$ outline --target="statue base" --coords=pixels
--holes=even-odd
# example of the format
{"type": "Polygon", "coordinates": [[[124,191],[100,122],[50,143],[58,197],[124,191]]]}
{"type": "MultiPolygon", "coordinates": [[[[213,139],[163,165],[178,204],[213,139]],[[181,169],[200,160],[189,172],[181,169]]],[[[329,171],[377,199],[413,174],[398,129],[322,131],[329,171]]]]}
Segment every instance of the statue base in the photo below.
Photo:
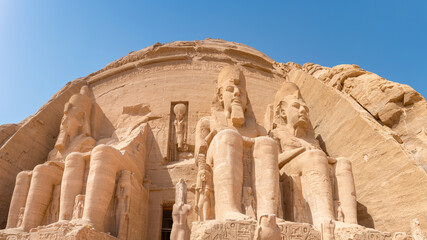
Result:
{"type": "MultiPolygon", "coordinates": [[[[389,232],[382,232],[375,229],[369,228],[356,224],[352,224],[335,221],[335,240],[346,240],[350,239],[359,240],[392,240],[392,234],[389,232]]],[[[408,235],[408,240],[410,240],[409,236],[408,235]]]]}
{"type": "Polygon", "coordinates": [[[116,240],[119,239],[106,233],[101,232],[97,231],[89,226],[85,226],[80,224],[64,223],[56,223],[46,226],[41,226],[32,229],[28,232],[23,232],[18,229],[8,229],[0,231],[0,240],[19,240],[42,239],[69,240],[84,240],[88,239],[107,240],[116,240]]]}
{"type": "MultiPolygon", "coordinates": [[[[209,220],[211,221],[199,222],[193,222],[190,240],[200,240],[198,239],[209,240],[219,239],[226,240],[252,240],[258,223],[254,220],[227,220],[223,221],[217,220],[209,220]]],[[[314,229],[312,225],[305,223],[286,222],[288,221],[276,223],[279,227],[282,239],[314,240],[319,240],[321,239],[319,231],[314,229]]]]}
{"type": "MultiPolygon", "coordinates": [[[[192,223],[191,240],[212,240],[216,239],[229,240],[254,240],[254,236],[257,225],[255,220],[211,220],[209,221],[192,223]]],[[[334,234],[335,240],[346,240],[350,239],[357,240],[392,240],[392,234],[387,232],[381,232],[377,230],[365,227],[355,224],[350,224],[336,221],[334,234]]],[[[321,240],[321,231],[310,224],[306,223],[300,223],[284,221],[285,222],[278,222],[277,224],[280,230],[281,238],[283,240],[321,240]]]]}

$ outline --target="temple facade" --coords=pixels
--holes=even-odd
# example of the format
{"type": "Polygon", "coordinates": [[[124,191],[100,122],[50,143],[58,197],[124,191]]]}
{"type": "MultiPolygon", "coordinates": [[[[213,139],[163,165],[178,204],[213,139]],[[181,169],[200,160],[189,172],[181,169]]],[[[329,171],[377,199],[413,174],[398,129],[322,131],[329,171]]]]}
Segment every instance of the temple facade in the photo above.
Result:
{"type": "Polygon", "coordinates": [[[160,43],[129,54],[113,62],[96,72],[68,83],[35,114],[19,123],[0,126],[0,239],[276,239],[426,239],[423,230],[427,231],[427,113],[426,99],[409,86],[388,81],[355,65],[340,65],[330,68],[314,64],[278,63],[259,51],[242,44],[221,40],[207,39],[203,41],[160,43]]]}

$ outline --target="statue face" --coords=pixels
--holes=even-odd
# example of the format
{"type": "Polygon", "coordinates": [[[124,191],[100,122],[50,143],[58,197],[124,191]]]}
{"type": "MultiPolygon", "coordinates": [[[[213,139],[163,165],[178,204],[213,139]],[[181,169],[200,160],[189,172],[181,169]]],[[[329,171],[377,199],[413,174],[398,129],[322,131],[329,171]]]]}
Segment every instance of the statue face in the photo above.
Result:
{"type": "Polygon", "coordinates": [[[281,114],[283,118],[286,115],[287,123],[288,124],[295,128],[299,127],[302,128],[307,128],[309,122],[308,113],[308,108],[306,104],[302,101],[299,99],[293,99],[289,101],[285,109],[282,108],[281,114]]]}
{"type": "Polygon", "coordinates": [[[243,111],[245,111],[247,106],[247,94],[246,89],[242,86],[238,84],[240,80],[236,79],[232,79],[229,81],[225,81],[221,88],[222,97],[221,101],[223,102],[224,108],[225,111],[229,111],[231,114],[232,108],[233,107],[241,107],[243,111]]]}
{"type": "Polygon", "coordinates": [[[176,112],[176,117],[178,120],[182,120],[184,116],[184,113],[180,112],[178,112],[177,114],[176,112]]]}
{"type": "Polygon", "coordinates": [[[176,105],[175,106],[173,110],[175,114],[177,120],[179,120],[179,121],[183,119],[186,113],[186,106],[184,104],[180,103],[176,105]]]}
{"type": "Polygon", "coordinates": [[[69,113],[64,114],[64,116],[63,120],[61,124],[62,125],[61,128],[67,132],[70,136],[76,136],[83,120],[83,112],[78,111],[74,109],[73,109],[68,112],[69,113]]]}

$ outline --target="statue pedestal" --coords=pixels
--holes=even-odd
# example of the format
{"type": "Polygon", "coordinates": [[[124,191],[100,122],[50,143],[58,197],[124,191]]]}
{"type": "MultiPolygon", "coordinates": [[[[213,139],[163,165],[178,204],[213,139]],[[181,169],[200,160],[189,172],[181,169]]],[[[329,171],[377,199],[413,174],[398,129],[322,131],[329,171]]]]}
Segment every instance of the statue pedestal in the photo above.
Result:
{"type": "Polygon", "coordinates": [[[30,230],[30,232],[19,232],[18,229],[8,229],[0,231],[0,240],[18,240],[41,239],[70,240],[84,240],[88,239],[107,240],[117,240],[118,238],[112,236],[106,233],[99,232],[88,226],[72,224],[73,223],[56,223],[46,226],[41,226],[30,230]]]}
{"type": "MultiPolygon", "coordinates": [[[[257,225],[256,220],[226,220],[224,221],[214,220],[202,222],[193,222],[191,236],[191,240],[201,239],[206,240],[222,239],[223,240],[252,240],[254,236],[257,225]]],[[[288,240],[292,239],[305,240],[321,240],[320,232],[314,229],[310,224],[289,222],[279,222],[278,224],[282,238],[288,240]]]]}
{"type": "MultiPolygon", "coordinates": [[[[227,220],[223,221],[217,220],[209,220],[211,221],[199,222],[192,222],[191,240],[212,240],[216,239],[229,240],[253,240],[257,224],[255,220],[227,220]]],[[[374,229],[368,228],[355,224],[351,224],[339,222],[335,222],[335,229],[334,234],[335,240],[346,240],[350,239],[357,240],[392,240],[392,234],[387,232],[382,232],[374,229]]],[[[321,232],[313,227],[312,225],[305,223],[286,222],[278,222],[277,224],[280,230],[282,240],[321,240],[321,232]]]]}
{"type": "Polygon", "coordinates": [[[391,240],[393,235],[389,232],[382,232],[375,229],[369,228],[364,227],[360,225],[354,224],[345,223],[336,221],[335,224],[335,240],[346,240],[350,239],[359,240],[391,240]]]}

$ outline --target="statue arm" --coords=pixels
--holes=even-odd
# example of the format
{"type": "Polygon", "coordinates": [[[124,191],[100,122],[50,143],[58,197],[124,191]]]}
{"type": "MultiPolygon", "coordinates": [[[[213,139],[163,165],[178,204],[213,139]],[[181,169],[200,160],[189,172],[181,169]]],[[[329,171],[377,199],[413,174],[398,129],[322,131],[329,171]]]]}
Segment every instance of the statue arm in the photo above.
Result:
{"type": "Polygon", "coordinates": [[[284,165],[297,156],[305,151],[307,149],[304,147],[301,147],[293,149],[289,150],[286,150],[279,154],[279,169],[281,169],[284,165]]]}

